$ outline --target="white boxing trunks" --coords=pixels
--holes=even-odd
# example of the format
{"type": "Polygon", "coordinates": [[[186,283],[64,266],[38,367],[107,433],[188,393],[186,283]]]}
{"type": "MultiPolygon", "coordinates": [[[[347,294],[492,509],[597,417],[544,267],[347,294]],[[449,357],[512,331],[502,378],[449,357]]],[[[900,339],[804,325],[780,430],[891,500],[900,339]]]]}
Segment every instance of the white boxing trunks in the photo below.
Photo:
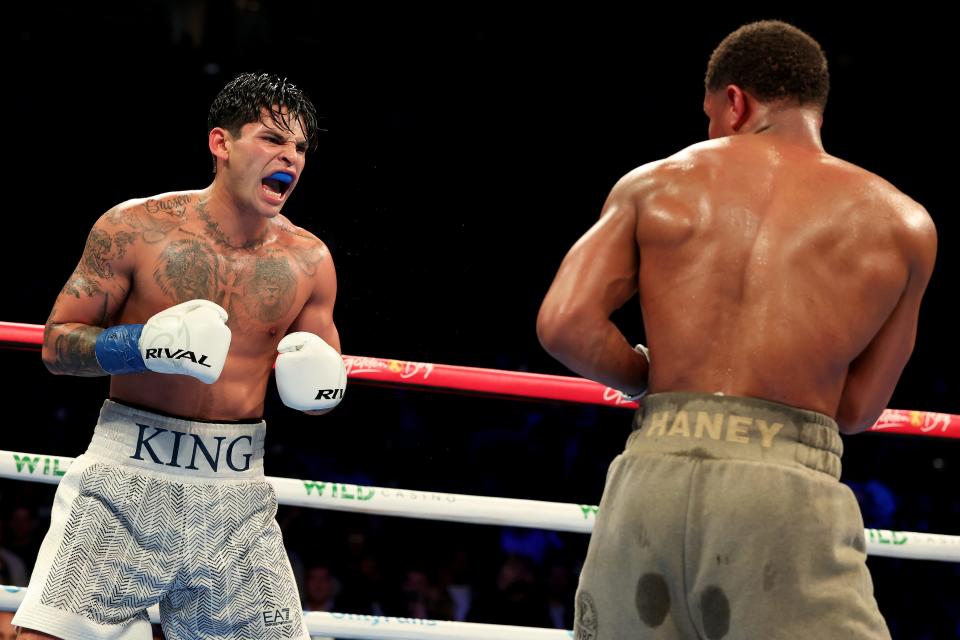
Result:
{"type": "Polygon", "coordinates": [[[207,423],[169,417],[107,400],[104,405],[89,449],[71,465],[57,489],[49,530],[43,542],[24,602],[13,621],[17,625],[71,640],[149,640],[153,636],[146,609],[158,603],[167,640],[308,639],[297,589],[276,519],[276,497],[263,472],[264,423],[207,423]]]}

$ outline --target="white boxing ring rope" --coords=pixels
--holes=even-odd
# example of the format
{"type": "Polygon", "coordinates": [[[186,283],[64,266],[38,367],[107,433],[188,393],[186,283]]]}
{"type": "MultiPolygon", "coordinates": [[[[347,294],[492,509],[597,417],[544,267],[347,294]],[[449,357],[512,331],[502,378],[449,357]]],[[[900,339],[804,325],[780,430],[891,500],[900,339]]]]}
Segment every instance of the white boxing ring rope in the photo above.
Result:
{"type": "MultiPolygon", "coordinates": [[[[280,504],[285,505],[454,522],[525,527],[584,533],[592,531],[598,506],[467,495],[268,477],[280,504]]],[[[428,387],[492,395],[591,403],[631,409],[637,405],[623,401],[616,391],[579,378],[345,356],[350,379],[374,384],[428,387]]],[[[358,614],[306,612],[305,617],[310,635],[357,639],[423,639],[442,638],[446,640],[556,640],[573,638],[572,631],[358,614]]],[[[960,536],[874,529],[864,529],[868,554],[898,558],[960,562],[960,536]]],[[[886,410],[872,431],[954,438],[960,437],[960,416],[930,412],[886,410]]],[[[74,458],[0,450],[0,478],[57,484],[74,458]]],[[[42,326],[0,322],[0,346],[40,345],[42,338],[42,326]]],[[[0,586],[0,611],[16,611],[26,592],[25,588],[0,586]]],[[[160,621],[156,606],[149,610],[152,622],[160,621]]]]}
{"type": "MultiPolygon", "coordinates": [[[[273,477],[266,477],[276,492],[278,503],[283,505],[466,523],[526,527],[572,532],[591,533],[598,510],[598,506],[445,493],[273,477]]],[[[901,558],[960,562],[960,536],[874,529],[865,529],[867,552],[872,555],[901,558]]],[[[0,478],[5,478],[56,484],[74,459],[0,450],[0,478]]]]}

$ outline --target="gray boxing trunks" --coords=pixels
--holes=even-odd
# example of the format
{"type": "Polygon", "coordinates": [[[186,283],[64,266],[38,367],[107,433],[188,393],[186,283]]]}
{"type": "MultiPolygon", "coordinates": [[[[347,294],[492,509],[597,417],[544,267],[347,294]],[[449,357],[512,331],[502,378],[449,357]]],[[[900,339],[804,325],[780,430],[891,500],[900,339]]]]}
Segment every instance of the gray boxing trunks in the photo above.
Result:
{"type": "Polygon", "coordinates": [[[865,554],[864,527],[853,492],[839,482],[842,444],[836,423],[827,416],[757,399],[690,393],[662,393],[645,398],[624,452],[611,463],[576,598],[576,640],[680,639],[882,639],[891,637],[875,602],[865,554]]]}

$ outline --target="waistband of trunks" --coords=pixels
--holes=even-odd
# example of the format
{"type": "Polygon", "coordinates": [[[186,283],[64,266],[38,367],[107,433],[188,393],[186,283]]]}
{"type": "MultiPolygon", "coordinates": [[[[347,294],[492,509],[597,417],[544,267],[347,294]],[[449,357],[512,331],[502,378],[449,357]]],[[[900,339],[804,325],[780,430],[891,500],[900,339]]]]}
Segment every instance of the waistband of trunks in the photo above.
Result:
{"type": "Polygon", "coordinates": [[[189,479],[244,481],[258,481],[264,479],[263,461],[266,424],[262,421],[255,423],[222,423],[194,421],[155,413],[148,410],[106,400],[86,454],[110,463],[136,467],[155,475],[178,481],[189,479]]]}
{"type": "Polygon", "coordinates": [[[654,452],[704,459],[731,459],[752,460],[802,466],[840,479],[843,445],[836,422],[826,415],[756,398],[684,392],[657,393],[645,397],[634,419],[634,431],[628,440],[627,451],[654,452]]]}

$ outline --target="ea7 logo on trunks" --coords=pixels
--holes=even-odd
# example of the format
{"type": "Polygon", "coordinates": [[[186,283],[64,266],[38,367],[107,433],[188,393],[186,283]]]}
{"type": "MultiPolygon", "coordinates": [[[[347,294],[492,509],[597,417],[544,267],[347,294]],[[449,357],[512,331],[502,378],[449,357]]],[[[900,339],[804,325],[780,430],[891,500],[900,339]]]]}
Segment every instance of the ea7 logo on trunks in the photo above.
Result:
{"type": "Polygon", "coordinates": [[[315,399],[315,400],[326,399],[332,400],[335,399],[343,399],[344,388],[338,388],[336,389],[320,389],[315,399]]]}
{"type": "Polygon", "coordinates": [[[252,438],[246,435],[233,438],[224,446],[225,436],[208,436],[206,444],[203,437],[196,434],[190,434],[137,423],[139,430],[135,453],[129,458],[144,461],[144,452],[155,464],[180,468],[189,456],[189,464],[183,468],[190,470],[200,470],[197,466],[199,451],[201,465],[204,461],[210,470],[217,472],[221,462],[221,452],[224,452],[224,461],[231,470],[240,472],[249,470],[252,454],[252,438]],[[236,465],[237,459],[243,459],[243,466],[236,465]],[[235,451],[239,442],[245,442],[238,451],[235,451]]]}
{"type": "Polygon", "coordinates": [[[288,624],[291,622],[290,617],[290,612],[289,608],[284,608],[282,609],[271,609],[263,611],[263,619],[266,627],[270,627],[288,624]]]}
{"type": "Polygon", "coordinates": [[[169,348],[146,348],[144,360],[149,359],[187,359],[199,365],[207,367],[212,367],[206,361],[208,356],[201,353],[199,360],[193,351],[181,349],[170,350],[169,348]]]}

